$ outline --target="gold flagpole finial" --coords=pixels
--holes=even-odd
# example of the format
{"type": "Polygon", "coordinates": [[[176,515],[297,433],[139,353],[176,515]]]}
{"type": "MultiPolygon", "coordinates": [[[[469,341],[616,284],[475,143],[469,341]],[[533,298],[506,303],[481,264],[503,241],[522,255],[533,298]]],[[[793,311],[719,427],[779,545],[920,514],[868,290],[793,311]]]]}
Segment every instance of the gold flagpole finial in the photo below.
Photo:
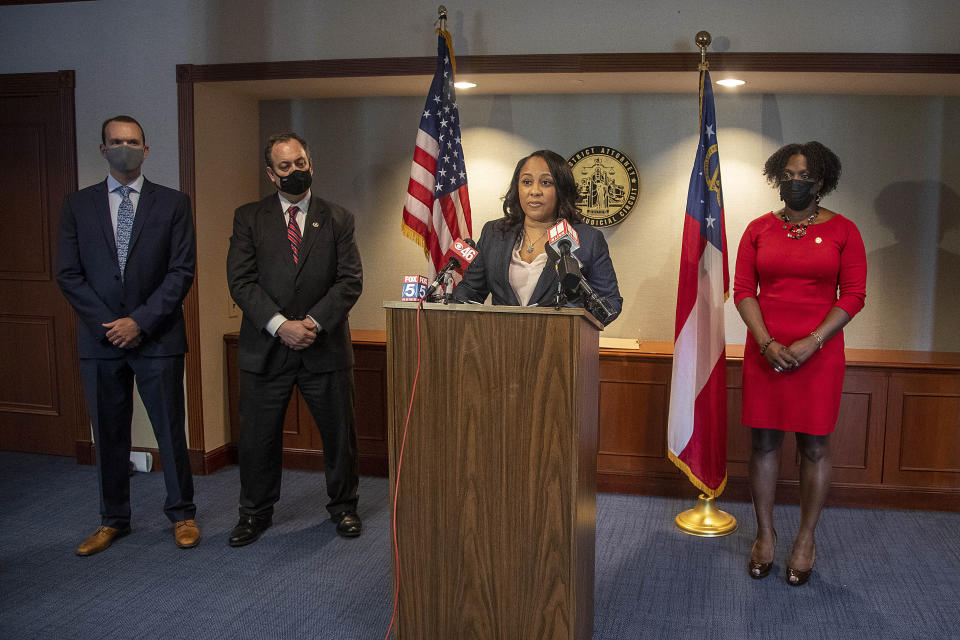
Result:
{"type": "Polygon", "coordinates": [[[437,23],[441,31],[446,31],[447,9],[445,5],[438,5],[438,16],[437,23]]]}
{"type": "Polygon", "coordinates": [[[699,31],[695,37],[695,42],[701,53],[701,60],[698,68],[701,71],[709,69],[709,64],[706,59],[706,49],[711,44],[712,40],[711,34],[706,31],[699,31]]]}

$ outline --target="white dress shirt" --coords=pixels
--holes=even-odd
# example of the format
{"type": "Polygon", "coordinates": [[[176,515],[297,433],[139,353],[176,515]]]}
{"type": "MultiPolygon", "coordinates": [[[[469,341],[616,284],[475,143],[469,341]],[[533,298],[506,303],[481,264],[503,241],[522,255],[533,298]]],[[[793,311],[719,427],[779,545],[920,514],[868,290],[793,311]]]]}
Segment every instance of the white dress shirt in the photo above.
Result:
{"type": "MultiPolygon", "coordinates": [[[[307,230],[305,226],[307,214],[311,197],[311,192],[309,189],[299,202],[291,202],[278,192],[284,217],[284,224],[289,226],[289,210],[291,206],[296,206],[299,210],[296,217],[297,223],[301,231],[301,238],[306,236],[307,230]]],[[[289,319],[277,312],[268,322],[265,328],[270,335],[276,336],[278,328],[289,319]]],[[[321,328],[314,318],[308,315],[307,317],[317,325],[319,331],[321,328]]]]}
{"type": "Polygon", "coordinates": [[[520,254],[520,247],[516,246],[512,252],[508,275],[509,282],[521,306],[529,306],[529,302],[547,260],[546,253],[540,254],[530,263],[523,261],[520,254]]]}

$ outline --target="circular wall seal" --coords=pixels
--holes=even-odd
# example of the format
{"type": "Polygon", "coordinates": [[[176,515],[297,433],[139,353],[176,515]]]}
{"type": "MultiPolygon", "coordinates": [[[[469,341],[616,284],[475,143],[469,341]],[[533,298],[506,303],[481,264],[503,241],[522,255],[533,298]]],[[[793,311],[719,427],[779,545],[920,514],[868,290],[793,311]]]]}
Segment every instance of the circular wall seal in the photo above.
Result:
{"type": "Polygon", "coordinates": [[[571,156],[568,161],[578,187],[578,195],[577,206],[586,224],[597,227],[612,226],[623,221],[633,208],[639,193],[639,179],[635,165],[624,153],[612,148],[601,146],[593,146],[582,149],[571,156]]]}

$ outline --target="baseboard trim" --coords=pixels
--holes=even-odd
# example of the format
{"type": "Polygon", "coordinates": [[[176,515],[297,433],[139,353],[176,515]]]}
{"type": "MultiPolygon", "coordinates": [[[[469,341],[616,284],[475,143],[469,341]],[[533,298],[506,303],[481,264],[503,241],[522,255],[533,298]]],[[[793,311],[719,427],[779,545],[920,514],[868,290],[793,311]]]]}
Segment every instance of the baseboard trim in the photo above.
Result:
{"type": "MultiPolygon", "coordinates": [[[[826,506],[843,507],[948,511],[960,512],[960,489],[943,488],[937,489],[902,486],[882,486],[847,483],[832,483],[826,506]]],[[[642,474],[633,474],[617,472],[597,472],[597,492],[632,494],[688,498],[694,503],[699,492],[679,471],[676,475],[642,474]]],[[[749,479],[744,477],[729,477],[725,490],[717,501],[751,502],[749,479]]],[[[800,504],[799,482],[795,480],[780,480],[777,484],[777,504],[800,504]]]]}

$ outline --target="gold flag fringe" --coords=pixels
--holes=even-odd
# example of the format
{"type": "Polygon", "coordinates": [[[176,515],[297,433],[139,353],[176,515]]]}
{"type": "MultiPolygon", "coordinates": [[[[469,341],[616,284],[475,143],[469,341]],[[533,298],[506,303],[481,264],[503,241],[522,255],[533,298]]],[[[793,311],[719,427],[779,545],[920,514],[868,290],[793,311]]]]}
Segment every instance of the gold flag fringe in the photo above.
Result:
{"type": "Polygon", "coordinates": [[[722,483],[715,489],[711,488],[704,484],[691,470],[686,463],[682,461],[670,451],[668,451],[668,457],[687,477],[691,483],[709,497],[716,498],[720,496],[724,490],[727,482],[727,475],[725,474],[722,483]]]}

